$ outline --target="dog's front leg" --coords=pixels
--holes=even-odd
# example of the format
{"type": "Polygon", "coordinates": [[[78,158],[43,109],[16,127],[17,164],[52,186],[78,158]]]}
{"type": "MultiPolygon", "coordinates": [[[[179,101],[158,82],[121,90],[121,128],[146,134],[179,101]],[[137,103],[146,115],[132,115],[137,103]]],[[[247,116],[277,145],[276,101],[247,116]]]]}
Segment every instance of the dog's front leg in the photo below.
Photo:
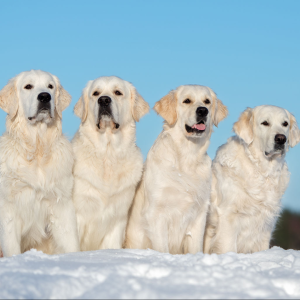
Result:
{"type": "Polygon", "coordinates": [[[256,251],[261,251],[268,250],[270,248],[271,232],[270,230],[269,232],[265,232],[263,236],[259,246],[260,246],[258,250],[256,251]]]}
{"type": "Polygon", "coordinates": [[[219,217],[219,222],[217,228],[215,237],[212,240],[211,246],[210,253],[222,254],[230,252],[237,252],[237,231],[233,223],[229,221],[229,217],[225,215],[219,217]]]}
{"type": "Polygon", "coordinates": [[[60,253],[76,252],[80,251],[78,234],[76,216],[74,207],[72,201],[68,199],[62,199],[57,203],[53,204],[52,209],[52,214],[50,218],[52,231],[52,235],[55,243],[60,253]]]}
{"type": "Polygon", "coordinates": [[[148,220],[148,236],[152,244],[152,249],[163,253],[169,253],[168,236],[169,236],[168,231],[168,226],[166,218],[163,214],[159,215],[154,214],[152,218],[147,218],[148,220]]]}
{"type": "Polygon", "coordinates": [[[101,248],[104,249],[121,249],[123,245],[125,238],[125,231],[127,223],[127,215],[125,218],[125,216],[120,220],[118,220],[111,231],[112,232],[107,233],[103,240],[101,248]]]}
{"type": "Polygon", "coordinates": [[[194,222],[191,227],[188,227],[188,230],[186,234],[187,244],[187,252],[193,254],[195,254],[199,252],[203,252],[203,244],[205,227],[206,223],[207,209],[203,209],[199,214],[194,222]]]}
{"type": "Polygon", "coordinates": [[[4,257],[9,257],[15,255],[21,254],[21,228],[20,224],[18,224],[17,225],[15,216],[11,215],[7,209],[6,210],[4,205],[0,210],[0,244],[2,248],[2,252],[4,257]]]}

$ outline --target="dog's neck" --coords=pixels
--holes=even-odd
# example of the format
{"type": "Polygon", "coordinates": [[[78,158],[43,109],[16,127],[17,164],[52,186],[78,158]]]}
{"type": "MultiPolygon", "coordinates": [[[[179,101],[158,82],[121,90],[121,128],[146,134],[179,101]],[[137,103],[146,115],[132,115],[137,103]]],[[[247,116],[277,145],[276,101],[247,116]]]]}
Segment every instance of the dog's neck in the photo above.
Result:
{"type": "Polygon", "coordinates": [[[133,120],[126,124],[122,125],[117,129],[108,126],[102,129],[98,129],[96,125],[93,121],[88,119],[80,125],[79,130],[79,134],[85,136],[94,147],[94,150],[99,154],[106,155],[110,149],[110,153],[114,153],[114,155],[123,156],[126,154],[126,150],[137,146],[135,145],[136,137],[136,125],[133,120]]]}
{"type": "Polygon", "coordinates": [[[165,123],[164,126],[164,131],[168,132],[172,138],[173,141],[176,146],[178,154],[183,157],[192,161],[199,162],[206,153],[210,143],[210,139],[211,133],[210,133],[204,137],[196,138],[190,138],[185,135],[177,122],[173,127],[165,123]]]}
{"type": "Polygon", "coordinates": [[[51,155],[51,148],[54,143],[62,134],[62,128],[61,121],[56,112],[55,119],[51,123],[47,124],[43,122],[38,122],[34,125],[30,124],[26,120],[23,115],[17,114],[12,120],[7,115],[6,124],[6,133],[10,138],[14,139],[15,143],[25,150],[26,155],[26,159],[30,161],[36,158],[41,157],[46,158],[51,155]]]}

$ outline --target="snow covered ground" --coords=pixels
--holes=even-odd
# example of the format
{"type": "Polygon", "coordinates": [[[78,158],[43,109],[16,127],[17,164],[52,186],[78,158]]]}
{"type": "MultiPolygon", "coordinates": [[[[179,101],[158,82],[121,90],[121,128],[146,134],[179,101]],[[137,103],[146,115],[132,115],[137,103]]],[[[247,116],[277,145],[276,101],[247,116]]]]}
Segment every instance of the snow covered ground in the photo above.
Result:
{"type": "Polygon", "coordinates": [[[22,255],[0,259],[0,298],[274,298],[300,298],[300,251],[286,250],[276,247],[270,250],[249,255],[230,253],[223,255],[205,255],[201,253],[194,255],[176,255],[164,254],[149,250],[104,250],[92,252],[85,252],[53,256],[49,256],[33,250],[22,255]]]}

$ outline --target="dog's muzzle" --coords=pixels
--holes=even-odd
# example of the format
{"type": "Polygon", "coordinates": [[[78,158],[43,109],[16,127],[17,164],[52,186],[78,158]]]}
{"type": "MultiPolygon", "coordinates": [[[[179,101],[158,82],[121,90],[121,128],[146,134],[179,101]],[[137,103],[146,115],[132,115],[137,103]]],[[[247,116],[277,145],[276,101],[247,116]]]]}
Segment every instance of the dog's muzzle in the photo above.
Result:
{"type": "Polygon", "coordinates": [[[115,128],[118,129],[120,125],[114,121],[113,115],[112,114],[111,105],[112,101],[110,97],[108,96],[101,96],[98,100],[99,107],[98,120],[97,126],[100,130],[100,127],[102,127],[101,122],[102,124],[101,120],[105,118],[109,118],[113,123],[115,128]]]}
{"type": "Polygon", "coordinates": [[[274,150],[277,151],[283,150],[285,148],[285,144],[287,140],[286,136],[283,134],[276,134],[274,138],[274,150]]]}
{"type": "Polygon", "coordinates": [[[209,112],[207,108],[205,107],[198,107],[196,110],[196,117],[197,123],[192,126],[190,126],[186,124],[185,127],[187,132],[189,133],[193,133],[200,134],[204,132],[206,128],[206,124],[208,112],[209,112]]]}
{"type": "Polygon", "coordinates": [[[43,114],[46,113],[50,116],[51,119],[51,105],[50,100],[51,102],[51,96],[50,94],[46,92],[43,92],[38,95],[37,100],[39,101],[38,104],[36,116],[32,117],[27,118],[31,121],[34,120],[38,120],[38,116],[43,113],[43,114]]]}
{"type": "Polygon", "coordinates": [[[50,103],[51,99],[51,95],[49,93],[45,92],[41,93],[40,93],[37,98],[39,102],[38,106],[37,115],[42,112],[49,111],[51,110],[51,105],[50,103]]]}
{"type": "Polygon", "coordinates": [[[265,152],[265,155],[270,158],[271,157],[274,155],[278,155],[279,152],[281,155],[284,154],[285,150],[285,146],[287,139],[285,135],[283,134],[276,134],[274,138],[274,150],[270,152],[265,152]]]}

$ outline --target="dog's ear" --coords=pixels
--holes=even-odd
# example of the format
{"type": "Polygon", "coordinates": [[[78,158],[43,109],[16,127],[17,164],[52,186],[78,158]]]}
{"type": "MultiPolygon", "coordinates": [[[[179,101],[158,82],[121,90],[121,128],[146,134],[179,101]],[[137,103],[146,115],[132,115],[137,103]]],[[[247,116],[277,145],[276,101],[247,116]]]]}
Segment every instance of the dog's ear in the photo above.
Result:
{"type": "Polygon", "coordinates": [[[290,128],[288,142],[291,148],[297,145],[300,141],[300,131],[297,124],[296,118],[292,114],[288,112],[289,117],[290,121],[290,128]]]}
{"type": "Polygon", "coordinates": [[[55,76],[53,76],[55,80],[57,86],[55,104],[56,110],[60,118],[62,119],[62,111],[66,109],[69,105],[71,102],[71,95],[64,89],[60,83],[59,79],[55,76]]]}
{"type": "Polygon", "coordinates": [[[131,99],[131,107],[132,115],[135,121],[138,122],[144,115],[148,113],[150,108],[149,105],[137,91],[135,87],[132,85],[130,85],[131,99]]]}
{"type": "Polygon", "coordinates": [[[169,125],[173,125],[176,123],[177,119],[177,113],[176,109],[177,105],[177,100],[176,91],[172,90],[172,91],[157,102],[155,104],[154,109],[160,116],[164,118],[169,125]]]}
{"type": "Polygon", "coordinates": [[[253,139],[253,111],[251,108],[247,108],[241,115],[238,121],[234,124],[233,129],[234,132],[249,145],[250,144],[252,143],[253,139]]]}
{"type": "Polygon", "coordinates": [[[222,102],[222,101],[217,98],[217,96],[213,90],[209,88],[210,92],[212,96],[214,105],[213,108],[213,122],[216,127],[218,127],[219,122],[220,122],[227,117],[228,113],[228,109],[227,108],[222,102]]]}
{"type": "Polygon", "coordinates": [[[0,92],[0,106],[8,115],[10,119],[13,119],[17,113],[19,104],[16,89],[15,79],[11,79],[8,83],[0,92]]]}
{"type": "Polygon", "coordinates": [[[82,92],[82,94],[80,98],[76,104],[74,108],[74,114],[80,118],[81,118],[82,122],[85,122],[88,112],[88,92],[90,84],[94,81],[89,81],[87,85],[82,92]]]}

